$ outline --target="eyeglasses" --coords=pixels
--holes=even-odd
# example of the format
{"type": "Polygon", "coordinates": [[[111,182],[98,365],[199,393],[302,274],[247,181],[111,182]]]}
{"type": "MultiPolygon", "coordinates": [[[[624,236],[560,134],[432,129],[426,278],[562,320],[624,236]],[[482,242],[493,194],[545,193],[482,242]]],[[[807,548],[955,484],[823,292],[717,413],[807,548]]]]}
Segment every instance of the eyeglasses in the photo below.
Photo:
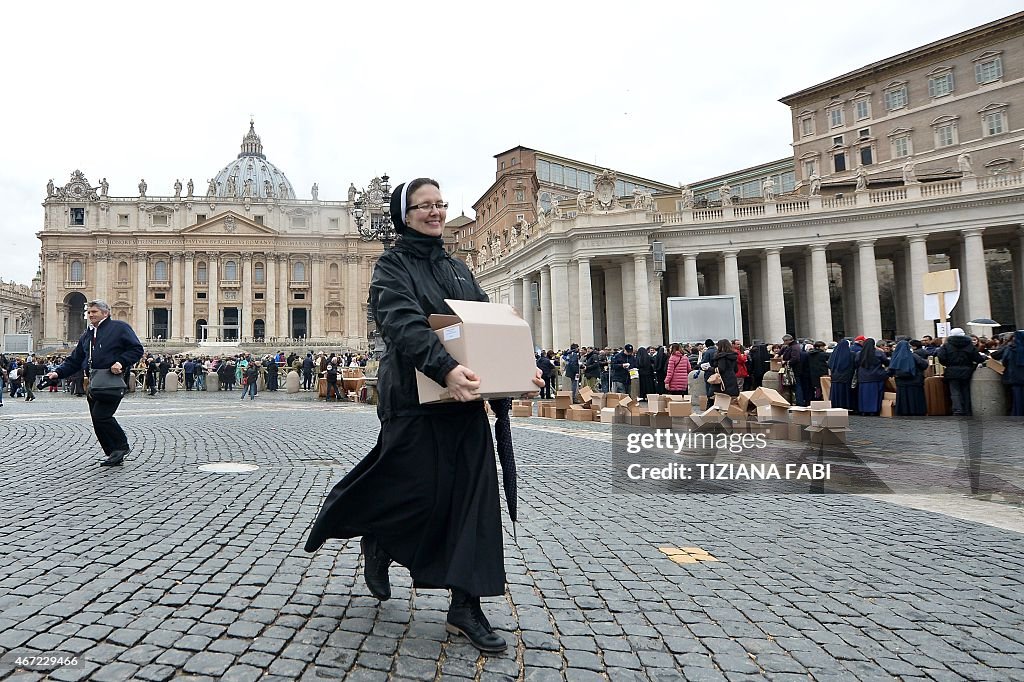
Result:
{"type": "Polygon", "coordinates": [[[449,205],[447,202],[436,202],[432,203],[424,203],[408,207],[408,211],[415,209],[423,211],[429,211],[433,208],[439,211],[446,210],[449,205]]]}

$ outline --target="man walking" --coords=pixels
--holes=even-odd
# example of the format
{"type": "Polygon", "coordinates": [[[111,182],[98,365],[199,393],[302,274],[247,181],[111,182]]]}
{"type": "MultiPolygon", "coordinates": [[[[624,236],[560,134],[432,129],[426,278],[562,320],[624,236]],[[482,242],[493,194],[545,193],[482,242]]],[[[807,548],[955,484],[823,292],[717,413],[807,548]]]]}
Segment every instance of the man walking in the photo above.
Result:
{"type": "Polygon", "coordinates": [[[26,393],[25,401],[28,402],[35,400],[34,391],[37,374],[37,366],[34,359],[30,357],[24,363],[22,370],[22,378],[26,393]]]}
{"type": "MultiPolygon", "coordinates": [[[[56,370],[47,374],[50,380],[62,379],[84,369],[109,369],[113,375],[122,375],[143,356],[144,348],[133,330],[127,323],[110,319],[110,306],[104,300],[92,300],[87,305],[87,317],[91,326],[82,334],[74,351],[56,370]]],[[[117,398],[98,400],[89,395],[87,399],[93,425],[98,441],[107,457],[102,463],[103,467],[121,465],[130,448],[126,435],[114,417],[121,400],[117,398]]]]}

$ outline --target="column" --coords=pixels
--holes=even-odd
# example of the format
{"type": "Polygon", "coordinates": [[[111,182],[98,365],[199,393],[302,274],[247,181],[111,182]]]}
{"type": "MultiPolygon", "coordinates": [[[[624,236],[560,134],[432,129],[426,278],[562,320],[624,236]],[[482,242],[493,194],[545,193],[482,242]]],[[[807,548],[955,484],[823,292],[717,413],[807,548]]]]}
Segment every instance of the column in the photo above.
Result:
{"type": "Polygon", "coordinates": [[[309,338],[314,339],[324,338],[324,303],[323,298],[325,289],[324,276],[325,257],[321,254],[312,254],[310,290],[309,298],[311,309],[311,316],[309,338]]]}
{"type": "Polygon", "coordinates": [[[829,342],[833,340],[833,326],[830,296],[827,250],[827,244],[814,244],[809,247],[810,263],[810,282],[812,319],[811,326],[811,332],[815,340],[829,342]]]}
{"type": "Polygon", "coordinates": [[[858,288],[857,293],[861,306],[861,334],[877,340],[881,337],[881,324],[877,269],[874,247],[874,240],[857,240],[858,254],[858,288]]]}
{"type": "Polygon", "coordinates": [[[536,347],[538,336],[534,328],[534,313],[535,311],[532,298],[532,278],[528,275],[521,278],[522,299],[523,303],[520,309],[524,319],[530,327],[534,345],[536,347]]]}
{"type": "Polygon", "coordinates": [[[767,343],[780,343],[781,339],[787,332],[784,300],[781,258],[781,249],[777,247],[770,247],[765,250],[765,259],[764,263],[766,282],[765,292],[766,298],[766,318],[765,323],[767,343]]]}
{"type": "MultiPolygon", "coordinates": [[[[278,308],[277,316],[278,330],[276,335],[280,338],[290,338],[291,334],[288,316],[289,280],[289,254],[280,252],[277,256],[278,264],[278,290],[277,294],[278,308]]],[[[349,305],[347,308],[350,318],[354,307],[349,305]]],[[[349,269],[355,268],[354,264],[350,262],[349,269]]],[[[347,329],[355,329],[354,324],[347,329]]]]}
{"type": "Polygon", "coordinates": [[[929,271],[927,251],[927,238],[924,234],[907,237],[908,262],[909,266],[907,288],[909,293],[908,298],[908,312],[910,333],[916,338],[920,339],[923,335],[934,335],[935,330],[932,322],[924,319],[923,282],[924,277],[929,271]]]}
{"type": "Polygon", "coordinates": [[[908,336],[912,334],[908,311],[909,295],[907,277],[907,264],[903,250],[899,249],[893,253],[890,259],[893,267],[893,298],[895,310],[895,336],[904,335],[908,336]]]}
{"type": "Polygon", "coordinates": [[[720,264],[717,261],[704,268],[705,295],[720,295],[722,292],[722,281],[720,264]]]}
{"type": "Polygon", "coordinates": [[[133,317],[134,321],[133,327],[139,337],[148,338],[150,334],[147,305],[147,254],[137,252],[134,256],[136,265],[135,308],[133,317]]]}
{"type": "Polygon", "coordinates": [[[253,265],[252,261],[253,253],[244,251],[241,255],[242,277],[241,301],[239,321],[240,328],[239,339],[253,337],[253,313],[252,271],[253,265]]]}
{"type": "Polygon", "coordinates": [[[183,252],[172,252],[171,257],[171,321],[171,327],[170,338],[176,341],[181,341],[184,335],[182,331],[184,319],[183,309],[185,292],[183,278],[183,252]]]}
{"type": "Polygon", "coordinates": [[[1014,287],[1014,294],[1013,299],[1016,322],[1015,329],[1024,329],[1024,228],[1018,228],[1017,233],[1017,241],[1015,248],[1011,248],[1011,254],[1013,259],[1014,287]]]}
{"type": "Polygon", "coordinates": [[[550,264],[551,291],[551,320],[553,348],[561,350],[567,349],[572,341],[569,308],[570,303],[569,298],[568,264],[564,262],[558,262],[550,264]]]}
{"type": "Polygon", "coordinates": [[[109,264],[110,258],[109,253],[96,253],[95,260],[96,265],[95,272],[95,284],[94,288],[95,294],[95,298],[109,302],[108,295],[109,264]]]}
{"type": "Polygon", "coordinates": [[[194,303],[195,298],[194,285],[194,255],[191,251],[184,254],[184,269],[183,284],[184,308],[182,326],[184,337],[191,338],[196,333],[195,326],[194,303]]]}
{"type": "Polygon", "coordinates": [[[633,256],[634,272],[634,280],[636,315],[637,345],[649,345],[652,341],[650,303],[650,290],[647,272],[647,254],[639,254],[633,256]]]}
{"type": "Polygon", "coordinates": [[[758,261],[747,265],[745,269],[747,274],[747,305],[749,338],[751,342],[764,339],[764,332],[761,328],[761,319],[763,311],[762,302],[762,269],[758,261]]]}
{"type": "Polygon", "coordinates": [[[723,253],[722,274],[724,294],[734,296],[736,301],[735,312],[736,339],[744,339],[742,318],[740,288],[740,282],[737,258],[738,254],[738,250],[728,250],[723,253]]]}
{"type": "Polygon", "coordinates": [[[648,297],[650,309],[650,335],[649,344],[656,347],[664,344],[664,337],[663,302],[662,287],[664,283],[664,278],[651,275],[649,283],[649,295],[648,297]]]}
{"type": "Polygon", "coordinates": [[[580,257],[578,261],[578,280],[580,327],[577,338],[580,345],[584,347],[591,347],[595,344],[593,298],[593,291],[590,264],[590,258],[580,257]]]}
{"type": "Polygon", "coordinates": [[[56,251],[47,251],[45,255],[46,259],[45,268],[45,307],[44,336],[47,341],[54,342],[61,340],[63,335],[59,330],[58,304],[59,294],[58,277],[63,264],[58,260],[61,254],[56,251]]]}
{"type": "Polygon", "coordinates": [[[551,315],[551,275],[550,266],[543,266],[541,270],[540,302],[541,328],[541,345],[544,350],[553,350],[553,331],[551,315]]]}
{"type": "MultiPolygon", "coordinates": [[[[219,254],[213,253],[208,253],[208,309],[207,324],[212,325],[221,325],[221,318],[219,306],[219,254]]],[[[223,330],[218,327],[212,330],[208,330],[208,338],[221,338],[223,330]]]]}
{"type": "Polygon", "coordinates": [[[277,277],[276,258],[273,253],[264,253],[265,273],[265,318],[264,333],[267,340],[277,336],[277,277]]]}
{"type": "Polygon", "coordinates": [[[683,296],[690,297],[695,297],[699,295],[697,270],[697,254],[684,254],[683,271],[683,296]]]}
{"type": "Polygon", "coordinates": [[[603,272],[605,288],[606,331],[607,343],[609,347],[621,347],[625,342],[625,332],[623,314],[623,291],[621,286],[622,278],[620,267],[606,267],[603,272]]]}
{"type": "Polygon", "coordinates": [[[635,280],[635,265],[631,258],[627,258],[620,263],[620,277],[622,297],[622,311],[624,343],[630,343],[637,347],[637,328],[638,322],[636,313],[635,280]]]}
{"type": "Polygon", "coordinates": [[[958,270],[960,279],[960,295],[956,306],[951,310],[947,310],[947,322],[950,322],[952,327],[959,327],[967,329],[966,322],[973,318],[966,317],[967,313],[969,290],[969,284],[965,270],[962,243],[957,243],[950,248],[948,253],[950,269],[958,270]]]}
{"type": "Polygon", "coordinates": [[[966,320],[991,317],[991,309],[983,240],[983,228],[974,228],[961,231],[963,238],[963,262],[966,269],[967,289],[967,297],[966,320]]]}
{"type": "Polygon", "coordinates": [[[810,332],[811,327],[809,306],[810,300],[807,294],[807,276],[808,270],[805,264],[807,258],[805,253],[802,258],[799,254],[795,262],[790,266],[793,286],[793,320],[792,333],[797,339],[806,337],[810,332]]]}

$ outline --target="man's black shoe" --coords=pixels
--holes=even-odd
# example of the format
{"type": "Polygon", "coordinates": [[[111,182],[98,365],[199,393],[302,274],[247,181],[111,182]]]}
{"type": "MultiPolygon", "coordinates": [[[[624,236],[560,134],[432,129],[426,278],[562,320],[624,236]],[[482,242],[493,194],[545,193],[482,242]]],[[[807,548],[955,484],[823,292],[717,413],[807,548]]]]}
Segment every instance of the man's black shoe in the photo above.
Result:
{"type": "Polygon", "coordinates": [[[392,562],[391,558],[378,545],[374,536],[365,535],[361,538],[360,545],[364,559],[364,580],[369,590],[374,597],[382,601],[388,600],[391,596],[391,589],[389,579],[389,567],[392,562]]]}
{"type": "Polygon", "coordinates": [[[127,450],[114,450],[101,464],[101,466],[116,466],[121,465],[124,459],[127,454],[127,450]]]}
{"type": "Polygon", "coordinates": [[[484,653],[500,653],[505,651],[507,647],[505,640],[495,632],[488,622],[480,607],[479,597],[471,597],[466,593],[459,590],[452,590],[452,600],[446,621],[446,631],[455,634],[460,634],[466,637],[473,646],[484,653]]]}

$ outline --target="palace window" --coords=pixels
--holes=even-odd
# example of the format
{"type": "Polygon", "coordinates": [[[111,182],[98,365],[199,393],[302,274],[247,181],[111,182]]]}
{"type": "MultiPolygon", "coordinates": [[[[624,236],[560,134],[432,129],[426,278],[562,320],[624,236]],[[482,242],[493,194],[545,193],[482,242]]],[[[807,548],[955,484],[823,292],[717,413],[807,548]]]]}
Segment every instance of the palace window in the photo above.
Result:
{"type": "Polygon", "coordinates": [[[70,224],[73,226],[85,226],[85,209],[80,207],[74,207],[70,209],[70,224]]]}
{"type": "Polygon", "coordinates": [[[119,282],[127,282],[129,276],[128,263],[124,261],[120,261],[117,267],[117,277],[119,282]]]}
{"type": "Polygon", "coordinates": [[[225,262],[224,273],[222,279],[228,281],[234,281],[238,279],[237,263],[233,260],[229,260],[225,262]]]}
{"type": "Polygon", "coordinates": [[[118,227],[129,227],[129,214],[118,214],[117,221],[118,227]]]}
{"type": "Polygon", "coordinates": [[[911,137],[909,133],[896,135],[891,138],[891,152],[893,158],[903,158],[912,155],[911,137]]]}
{"type": "Polygon", "coordinates": [[[296,262],[293,267],[292,280],[296,282],[301,282],[305,281],[305,266],[303,262],[296,262]]]}
{"type": "Polygon", "coordinates": [[[84,270],[82,262],[78,260],[73,260],[70,265],[70,280],[76,282],[80,282],[84,281],[84,270]]]}
{"type": "Polygon", "coordinates": [[[843,172],[847,170],[846,161],[846,156],[845,152],[833,152],[833,160],[834,172],[843,172]]]}
{"type": "Polygon", "coordinates": [[[197,283],[204,284],[208,283],[208,268],[206,262],[198,262],[196,268],[196,279],[197,283]]]}
{"type": "Polygon", "coordinates": [[[158,293],[154,293],[154,298],[160,300],[165,300],[166,298],[166,293],[164,292],[156,292],[158,293]]]}
{"type": "Polygon", "coordinates": [[[254,280],[256,284],[265,284],[266,277],[265,274],[265,268],[264,263],[260,262],[254,263],[254,280]]]}
{"type": "Polygon", "coordinates": [[[1006,127],[1006,111],[987,112],[983,117],[983,136],[989,136],[996,135],[1005,131],[1006,127]]]}
{"type": "Polygon", "coordinates": [[[870,109],[870,101],[867,97],[856,100],[854,104],[855,114],[856,120],[863,120],[869,118],[871,114],[870,109]]]}
{"type": "Polygon", "coordinates": [[[958,143],[958,126],[956,117],[948,116],[944,116],[935,119],[932,123],[934,134],[934,142],[935,148],[941,148],[951,146],[958,143]]]}
{"type": "Polygon", "coordinates": [[[332,262],[329,267],[329,275],[328,279],[331,284],[337,284],[340,280],[340,269],[338,263],[334,263],[332,262]]]}
{"type": "Polygon", "coordinates": [[[154,272],[153,279],[156,281],[168,281],[168,276],[167,263],[163,260],[158,260],[154,266],[154,272]]]}
{"type": "Polygon", "coordinates": [[[976,80],[979,85],[996,81],[1002,78],[1003,72],[1000,53],[989,52],[982,55],[975,60],[975,68],[976,80]]]}
{"type": "Polygon", "coordinates": [[[805,116],[799,119],[800,131],[802,137],[812,136],[814,133],[814,121],[813,116],[805,116]]]}
{"type": "Polygon", "coordinates": [[[263,225],[264,223],[264,216],[262,215],[255,215],[254,214],[253,219],[256,224],[263,225]]]}
{"type": "Polygon", "coordinates": [[[198,224],[206,221],[208,215],[204,214],[197,214],[196,217],[196,223],[198,224]]]}
{"type": "Polygon", "coordinates": [[[293,216],[291,221],[292,227],[301,228],[306,228],[306,218],[303,216],[293,216]]]}
{"type": "Polygon", "coordinates": [[[264,293],[262,292],[256,292],[255,291],[254,296],[256,300],[263,300],[264,298],[264,293]]]}
{"type": "Polygon", "coordinates": [[[908,101],[907,88],[905,84],[891,85],[890,88],[886,89],[884,95],[885,106],[888,111],[892,111],[907,107],[908,101]]]}
{"type": "Polygon", "coordinates": [[[829,110],[829,115],[830,127],[833,128],[842,127],[844,124],[844,111],[841,105],[830,109],[829,110]]]}
{"type": "Polygon", "coordinates": [[[165,214],[156,214],[152,216],[152,224],[155,226],[168,226],[168,216],[165,214]]]}
{"type": "Polygon", "coordinates": [[[928,83],[929,97],[936,98],[951,94],[954,89],[954,79],[952,70],[947,71],[930,77],[928,83]]]}

